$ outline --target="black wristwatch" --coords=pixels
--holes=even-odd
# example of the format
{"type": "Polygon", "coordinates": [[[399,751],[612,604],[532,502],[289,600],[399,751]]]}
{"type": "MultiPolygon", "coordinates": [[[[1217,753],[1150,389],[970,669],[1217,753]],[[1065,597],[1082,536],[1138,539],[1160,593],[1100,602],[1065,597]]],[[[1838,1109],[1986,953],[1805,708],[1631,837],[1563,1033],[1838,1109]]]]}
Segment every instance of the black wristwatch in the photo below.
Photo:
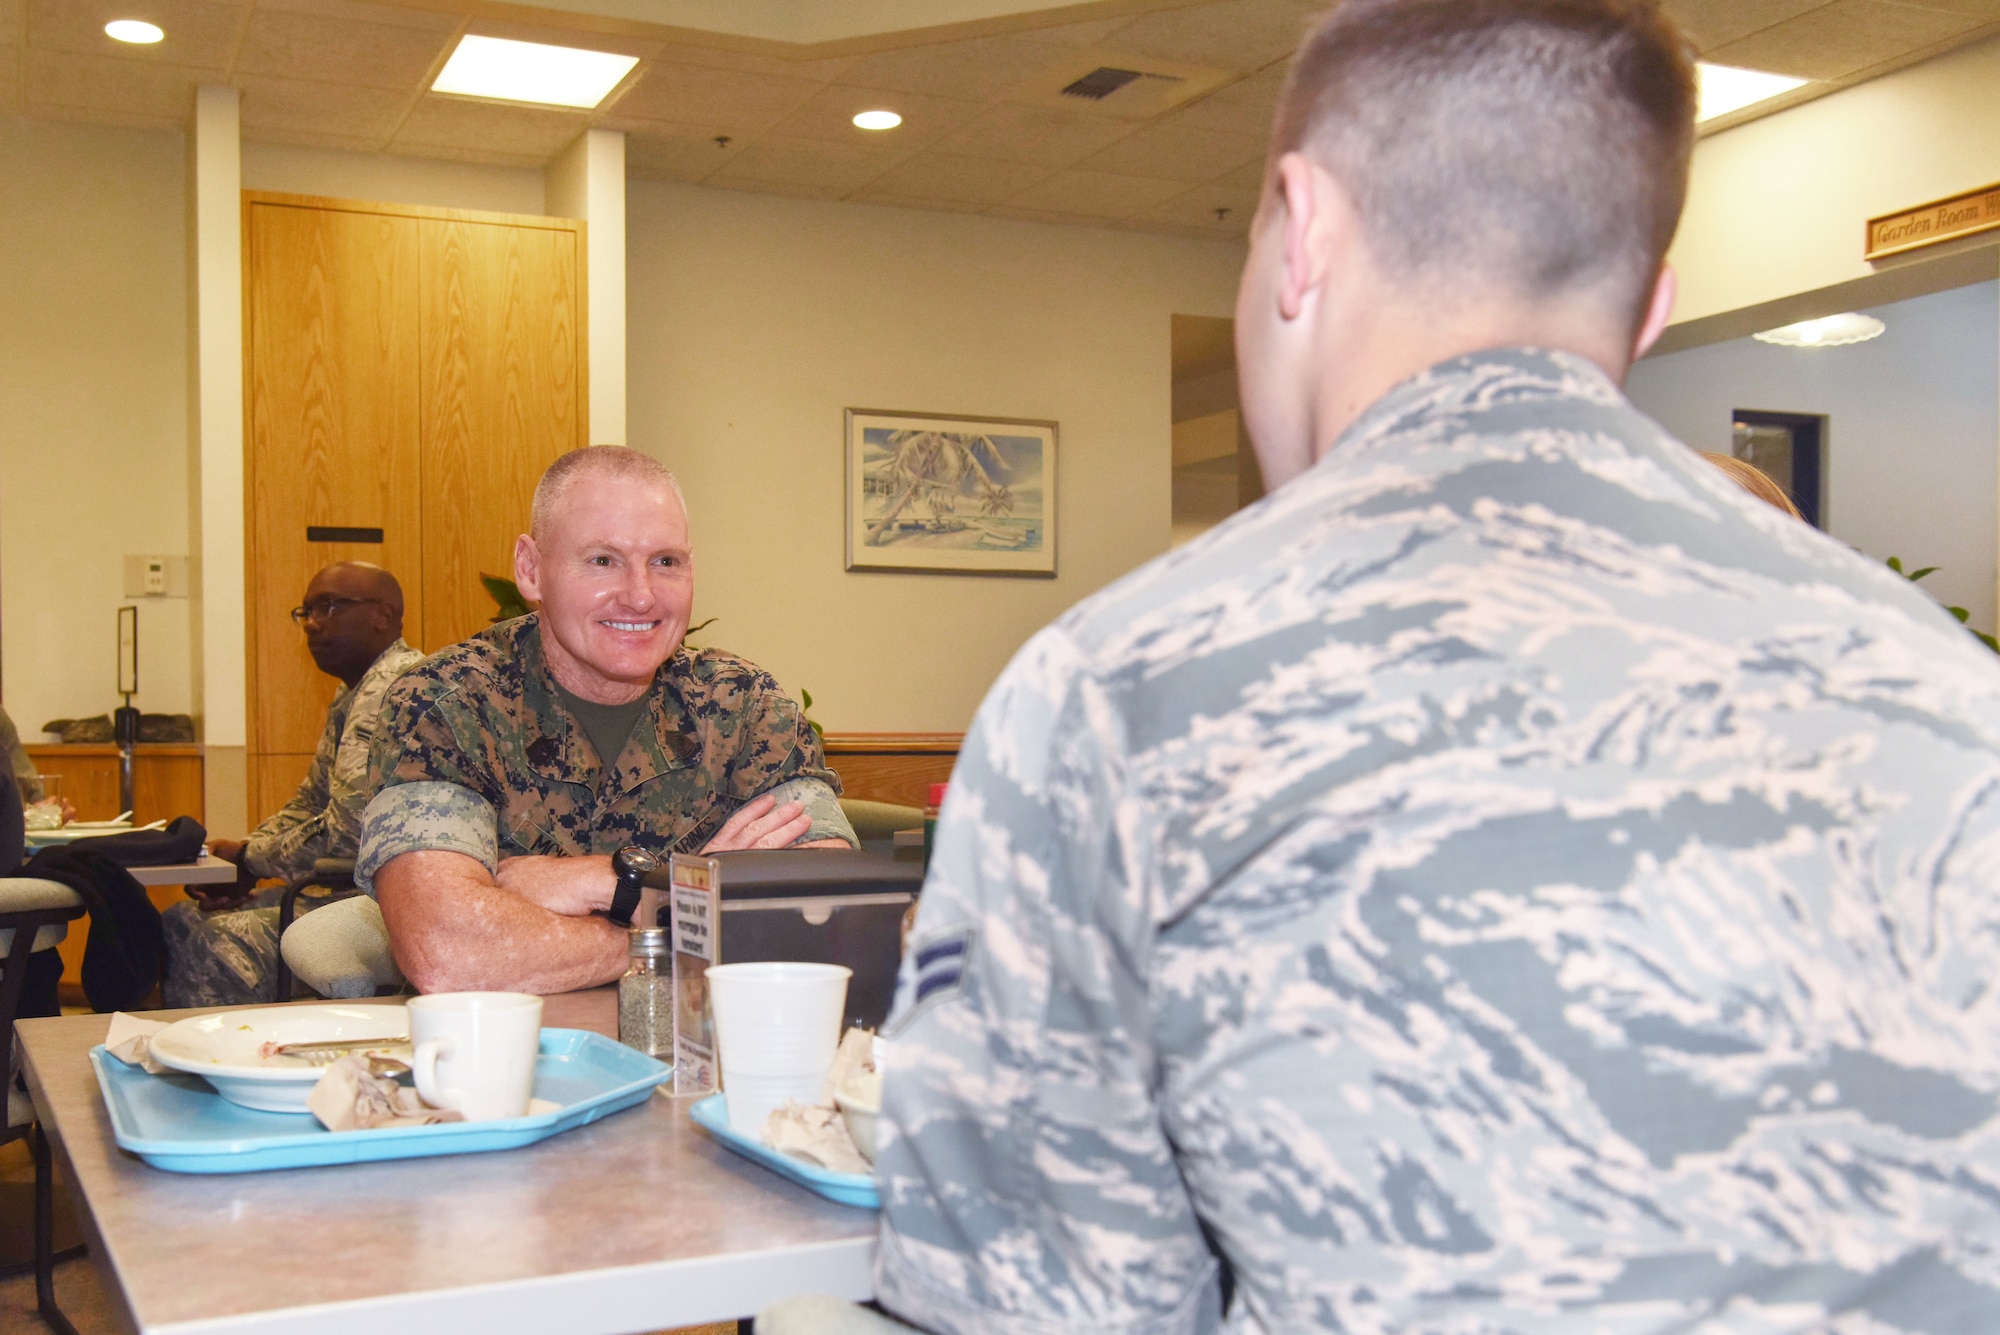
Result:
{"type": "Polygon", "coordinates": [[[633,915],[639,904],[645,878],[661,866],[659,859],[640,847],[627,845],[611,857],[615,886],[611,903],[605,914],[609,921],[621,927],[630,928],[633,924],[633,915]]]}

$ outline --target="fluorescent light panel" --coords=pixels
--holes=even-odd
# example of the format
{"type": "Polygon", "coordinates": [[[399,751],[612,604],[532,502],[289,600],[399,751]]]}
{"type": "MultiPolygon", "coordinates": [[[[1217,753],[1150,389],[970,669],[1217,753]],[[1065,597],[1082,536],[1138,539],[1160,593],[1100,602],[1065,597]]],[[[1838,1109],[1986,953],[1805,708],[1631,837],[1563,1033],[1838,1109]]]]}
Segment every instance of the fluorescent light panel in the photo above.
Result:
{"type": "Polygon", "coordinates": [[[1850,312],[1800,322],[1752,334],[1756,340],[1781,346],[1800,348],[1815,348],[1845,346],[1871,340],[1885,332],[1886,326],[1880,319],[1866,314],[1850,312]]]}
{"type": "Polygon", "coordinates": [[[432,86],[433,92],[586,109],[597,107],[637,63],[636,57],[596,51],[472,35],[463,37],[432,86]]]}
{"type": "Polygon", "coordinates": [[[1698,96],[1697,122],[1704,122],[1772,98],[1806,84],[1805,79],[1759,71],[1697,62],[1698,96]]]}

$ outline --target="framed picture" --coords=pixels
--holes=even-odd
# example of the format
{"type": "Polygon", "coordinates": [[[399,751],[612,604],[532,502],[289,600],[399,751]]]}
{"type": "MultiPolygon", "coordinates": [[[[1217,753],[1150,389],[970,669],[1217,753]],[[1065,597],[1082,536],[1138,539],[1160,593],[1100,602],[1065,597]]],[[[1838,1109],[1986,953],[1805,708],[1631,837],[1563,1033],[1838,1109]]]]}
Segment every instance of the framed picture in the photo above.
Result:
{"type": "Polygon", "coordinates": [[[1052,576],[1056,573],[1056,476],[1057,422],[851,409],[846,411],[846,568],[852,570],[1052,576]]]}

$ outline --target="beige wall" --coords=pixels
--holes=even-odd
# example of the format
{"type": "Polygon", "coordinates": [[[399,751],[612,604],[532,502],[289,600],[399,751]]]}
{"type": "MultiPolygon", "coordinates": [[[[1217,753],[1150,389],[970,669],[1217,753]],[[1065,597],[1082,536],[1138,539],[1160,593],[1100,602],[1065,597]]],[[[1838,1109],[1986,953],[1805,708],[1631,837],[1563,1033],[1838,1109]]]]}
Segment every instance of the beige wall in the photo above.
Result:
{"type": "Polygon", "coordinates": [[[833,730],[961,730],[1005,661],[1032,632],[1079,599],[1169,546],[1171,314],[1228,315],[1243,251],[1234,245],[635,182],[628,189],[630,443],[664,458],[685,480],[698,555],[696,617],[720,618],[699,640],[744,654],[815,697],[817,719],[833,730]],[[1061,423],[1059,577],[1055,581],[844,572],[842,412],[849,407],[1054,419],[1061,423]]]}
{"type": "Polygon", "coordinates": [[[1993,39],[1704,139],[1696,150],[1687,209],[1670,258],[1681,279],[1676,321],[1698,318],[1863,277],[1872,271],[1862,259],[1865,219],[2000,180],[2000,39],[1993,39]]]}
{"type": "MultiPolygon", "coordinates": [[[[181,134],[0,118],[0,374],[0,695],[28,741],[50,717],[96,714],[115,707],[114,609],[122,603],[123,554],[188,555],[188,388],[184,152],[181,134]]],[[[189,601],[151,599],[140,602],[141,688],[136,703],[150,712],[191,711],[189,601]]]]}
{"type": "Polygon", "coordinates": [[[370,154],[248,142],[242,145],[242,188],[420,206],[532,214],[544,213],[544,175],[542,170],[449,162],[385,154],[370,154]]]}

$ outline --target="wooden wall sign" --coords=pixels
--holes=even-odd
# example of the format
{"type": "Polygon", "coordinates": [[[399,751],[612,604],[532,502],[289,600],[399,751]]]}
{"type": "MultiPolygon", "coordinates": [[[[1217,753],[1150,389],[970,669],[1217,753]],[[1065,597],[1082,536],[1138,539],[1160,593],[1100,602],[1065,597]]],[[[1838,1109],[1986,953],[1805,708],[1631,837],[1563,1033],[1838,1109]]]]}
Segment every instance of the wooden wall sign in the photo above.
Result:
{"type": "Polygon", "coordinates": [[[1867,220],[1865,259],[1871,261],[1926,246],[2000,228],[2000,183],[1867,220]]]}

